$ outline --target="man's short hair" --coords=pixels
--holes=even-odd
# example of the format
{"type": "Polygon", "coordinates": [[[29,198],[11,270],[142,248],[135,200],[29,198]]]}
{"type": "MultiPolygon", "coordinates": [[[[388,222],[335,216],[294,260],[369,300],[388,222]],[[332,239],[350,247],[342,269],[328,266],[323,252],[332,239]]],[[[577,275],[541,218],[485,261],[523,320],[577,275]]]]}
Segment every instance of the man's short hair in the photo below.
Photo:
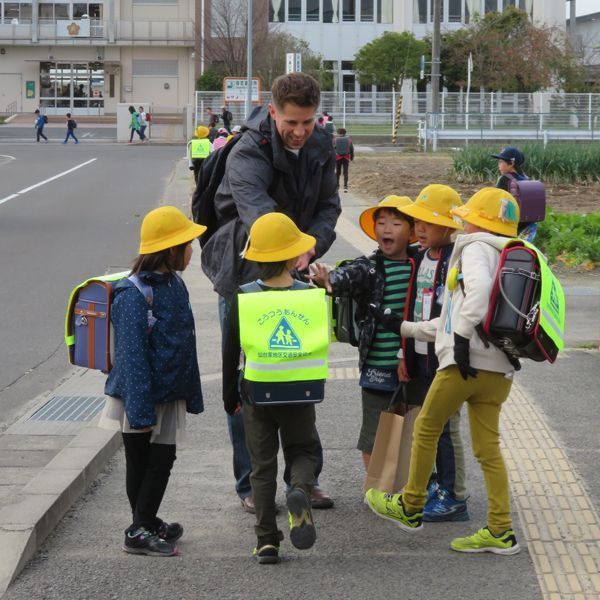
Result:
{"type": "Polygon", "coordinates": [[[316,79],[306,73],[294,72],[276,78],[271,87],[272,99],[273,104],[279,109],[283,109],[286,103],[291,103],[301,107],[313,107],[316,109],[320,103],[320,87],[316,79]]]}

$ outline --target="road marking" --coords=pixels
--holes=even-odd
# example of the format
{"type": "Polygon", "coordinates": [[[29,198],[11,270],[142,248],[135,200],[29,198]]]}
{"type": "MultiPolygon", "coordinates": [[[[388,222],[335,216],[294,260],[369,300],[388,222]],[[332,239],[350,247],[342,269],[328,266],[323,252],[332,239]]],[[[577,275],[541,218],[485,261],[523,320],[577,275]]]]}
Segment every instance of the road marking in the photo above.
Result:
{"type": "Polygon", "coordinates": [[[80,137],[84,138],[88,137],[92,135],[92,134],[88,132],[86,133],[85,133],[80,137]]]}
{"type": "Polygon", "coordinates": [[[58,174],[49,178],[38,183],[23,189],[16,193],[19,194],[23,194],[28,192],[39,187],[66,175],[79,169],[87,165],[92,163],[97,160],[97,158],[93,158],[72,168],[58,174]]]}
{"type": "Polygon", "coordinates": [[[536,571],[541,590],[545,599],[584,598],[597,599],[600,594],[600,577],[597,566],[600,562],[600,518],[568,457],[537,409],[534,402],[518,384],[514,382],[508,402],[503,407],[504,428],[502,434],[502,446],[523,531],[536,571]]]}
{"type": "Polygon", "coordinates": [[[5,158],[9,159],[16,160],[14,156],[0,154],[0,158],[5,158]]]}
{"type": "Polygon", "coordinates": [[[93,158],[72,168],[58,174],[21,190],[15,193],[0,200],[0,205],[8,201],[39,187],[46,184],[51,182],[59,178],[71,173],[83,167],[92,163],[97,160],[97,158],[93,158]]]}

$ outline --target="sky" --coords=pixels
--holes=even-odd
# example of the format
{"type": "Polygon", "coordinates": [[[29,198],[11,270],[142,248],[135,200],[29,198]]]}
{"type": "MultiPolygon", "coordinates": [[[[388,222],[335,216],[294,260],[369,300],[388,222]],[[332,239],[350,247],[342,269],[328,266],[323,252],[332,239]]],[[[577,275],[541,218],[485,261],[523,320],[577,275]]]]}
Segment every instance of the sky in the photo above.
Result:
{"type": "MultiPolygon", "coordinates": [[[[591,14],[589,13],[600,12],[600,0],[576,0],[577,16],[591,14]]],[[[566,14],[568,18],[570,8],[569,6],[570,2],[566,2],[566,14]]]]}

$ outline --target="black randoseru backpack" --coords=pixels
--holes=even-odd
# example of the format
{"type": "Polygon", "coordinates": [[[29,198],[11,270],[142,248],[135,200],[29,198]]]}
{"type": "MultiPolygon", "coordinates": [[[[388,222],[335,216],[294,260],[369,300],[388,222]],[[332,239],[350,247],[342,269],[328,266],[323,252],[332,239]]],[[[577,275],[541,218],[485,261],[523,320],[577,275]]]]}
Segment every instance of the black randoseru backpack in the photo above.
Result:
{"type": "MultiPolygon", "coordinates": [[[[195,222],[203,225],[208,228],[200,237],[200,246],[204,247],[210,238],[220,228],[215,208],[215,195],[225,173],[227,159],[231,151],[244,135],[248,135],[245,129],[241,133],[235,136],[224,146],[215,151],[203,160],[198,174],[197,185],[192,197],[192,215],[195,222]]],[[[266,137],[256,143],[272,154],[271,144],[266,137]]]]}

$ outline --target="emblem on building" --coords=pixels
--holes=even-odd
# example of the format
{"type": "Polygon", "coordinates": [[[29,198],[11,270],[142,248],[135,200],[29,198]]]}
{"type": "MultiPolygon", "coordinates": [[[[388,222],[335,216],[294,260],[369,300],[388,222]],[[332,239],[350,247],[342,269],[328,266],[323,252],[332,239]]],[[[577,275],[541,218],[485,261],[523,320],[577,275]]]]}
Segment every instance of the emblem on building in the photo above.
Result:
{"type": "Polygon", "coordinates": [[[81,28],[80,27],[77,23],[73,22],[71,24],[67,26],[67,31],[69,35],[73,36],[77,36],[79,33],[81,28]]]}

